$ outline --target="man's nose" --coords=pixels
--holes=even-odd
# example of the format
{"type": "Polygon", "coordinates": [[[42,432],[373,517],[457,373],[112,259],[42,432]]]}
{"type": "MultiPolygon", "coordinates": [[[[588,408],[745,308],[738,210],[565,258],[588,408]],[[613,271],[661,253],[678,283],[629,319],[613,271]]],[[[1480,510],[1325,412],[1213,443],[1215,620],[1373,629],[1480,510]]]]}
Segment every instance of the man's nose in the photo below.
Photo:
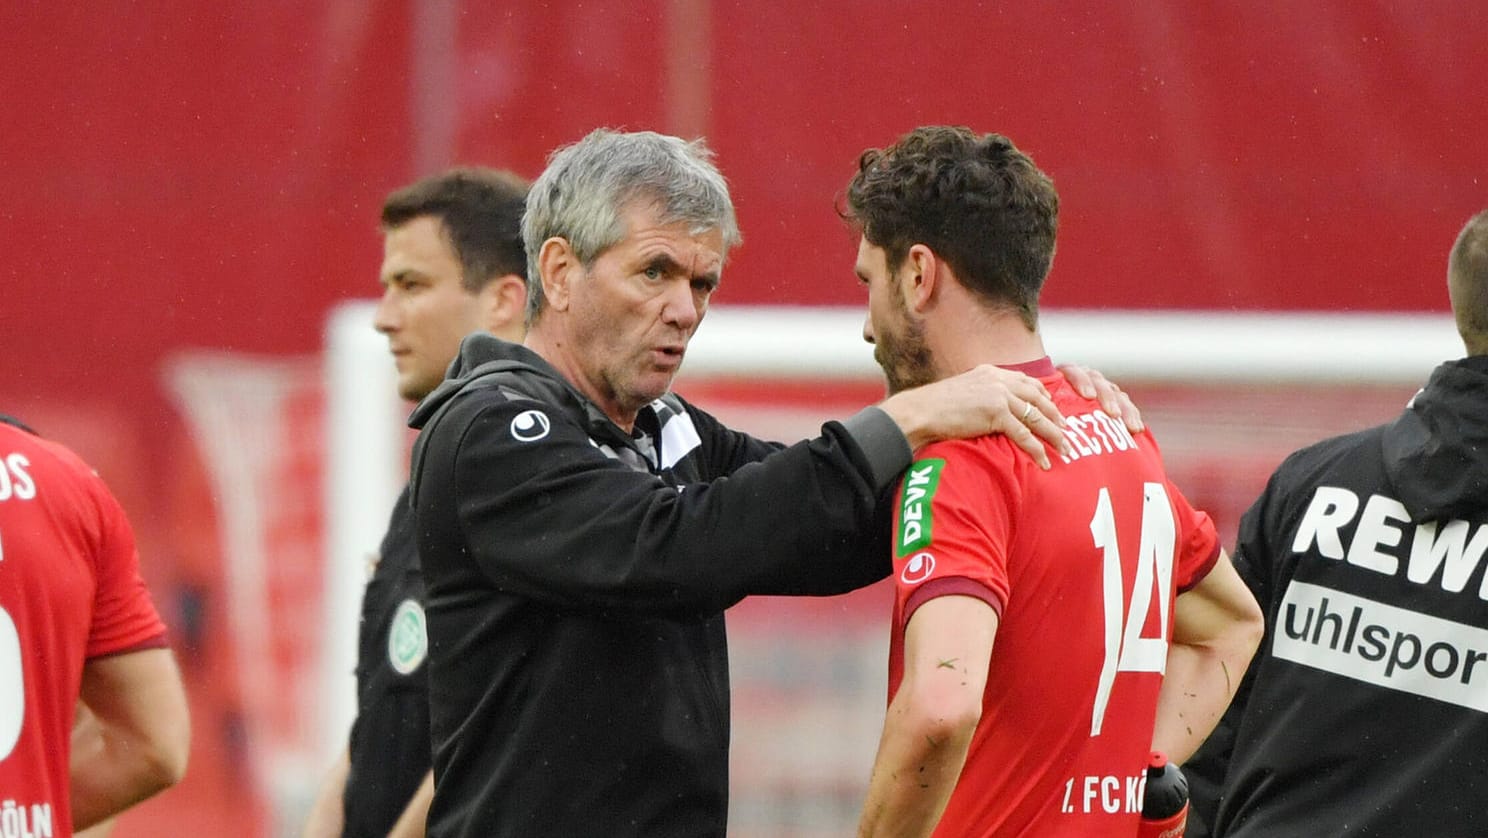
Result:
{"type": "Polygon", "coordinates": [[[698,324],[706,307],[706,298],[701,296],[694,290],[690,281],[678,281],[667,289],[662,312],[663,320],[684,330],[690,330],[698,324]]]}
{"type": "Polygon", "coordinates": [[[379,301],[374,312],[373,326],[376,331],[385,335],[397,329],[397,320],[395,307],[385,294],[379,301]]]}

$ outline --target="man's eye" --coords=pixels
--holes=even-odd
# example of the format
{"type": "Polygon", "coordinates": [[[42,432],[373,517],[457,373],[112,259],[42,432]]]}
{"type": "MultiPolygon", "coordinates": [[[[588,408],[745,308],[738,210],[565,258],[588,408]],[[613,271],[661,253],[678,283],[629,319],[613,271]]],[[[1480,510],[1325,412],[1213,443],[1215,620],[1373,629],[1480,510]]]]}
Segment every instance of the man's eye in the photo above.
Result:
{"type": "Polygon", "coordinates": [[[655,280],[659,280],[663,278],[665,274],[662,268],[655,266],[649,266],[644,270],[644,274],[648,279],[655,280]]]}

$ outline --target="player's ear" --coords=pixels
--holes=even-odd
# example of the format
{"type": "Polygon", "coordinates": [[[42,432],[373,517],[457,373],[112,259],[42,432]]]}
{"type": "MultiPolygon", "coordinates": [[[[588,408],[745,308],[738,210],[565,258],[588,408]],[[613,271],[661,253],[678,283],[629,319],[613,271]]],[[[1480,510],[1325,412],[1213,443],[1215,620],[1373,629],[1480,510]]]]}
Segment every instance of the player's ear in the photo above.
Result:
{"type": "Polygon", "coordinates": [[[909,273],[905,278],[903,290],[909,309],[920,313],[933,301],[940,279],[940,270],[944,266],[933,250],[923,244],[914,244],[908,251],[905,261],[905,270],[909,273]]]}
{"type": "Polygon", "coordinates": [[[570,300],[570,286],[582,267],[570,242],[562,237],[552,237],[543,242],[539,251],[538,266],[539,278],[548,308],[560,311],[566,310],[570,300]]]}
{"type": "Polygon", "coordinates": [[[515,274],[506,274],[494,278],[483,287],[480,293],[481,327],[497,336],[510,341],[520,341],[523,333],[526,299],[526,282],[522,276],[515,274]]]}

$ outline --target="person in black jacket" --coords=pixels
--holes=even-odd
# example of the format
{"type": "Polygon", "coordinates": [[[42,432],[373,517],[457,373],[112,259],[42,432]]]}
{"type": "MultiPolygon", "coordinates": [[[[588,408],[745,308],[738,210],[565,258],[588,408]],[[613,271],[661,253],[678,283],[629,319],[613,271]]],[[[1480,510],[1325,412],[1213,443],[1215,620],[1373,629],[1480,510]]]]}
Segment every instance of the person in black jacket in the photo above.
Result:
{"type": "MultiPolygon", "coordinates": [[[[440,384],[465,335],[478,330],[520,340],[525,306],[525,256],[519,228],[528,184],[514,173],[459,167],[392,192],[383,205],[384,259],[379,273],[383,291],[373,326],[386,337],[397,368],[399,396],[417,402],[440,384]]],[[[362,602],[357,669],[357,713],[347,749],[325,779],[303,832],[304,838],[370,838],[422,836],[433,791],[429,726],[424,590],[415,543],[412,511],[405,490],[396,503],[362,602]]]]}
{"type": "Polygon", "coordinates": [[[825,595],[845,592],[883,577],[887,515],[875,515],[880,499],[920,444],[943,437],[1005,432],[1047,468],[1046,441],[1061,451],[1060,418],[1037,380],[987,366],[924,388],[899,393],[788,448],[736,432],[668,390],[739,234],[727,188],[703,144],[655,134],[599,131],[556,153],[531,190],[523,227],[528,259],[528,335],[523,346],[476,334],[466,339],[447,380],[418,406],[409,423],[422,430],[414,451],[412,498],[427,590],[435,791],[427,828],[432,836],[723,836],[727,809],[729,694],[723,611],[749,594],[825,595]]]}
{"type": "Polygon", "coordinates": [[[1197,755],[1184,766],[1193,792],[1189,836],[1480,836],[1488,834],[1488,571],[1488,215],[1486,210],[1467,222],[1449,256],[1447,288],[1467,357],[1441,364],[1394,423],[1323,441],[1293,454],[1282,464],[1241,522],[1235,563],[1267,614],[1267,634],[1233,706],[1197,755]]]}

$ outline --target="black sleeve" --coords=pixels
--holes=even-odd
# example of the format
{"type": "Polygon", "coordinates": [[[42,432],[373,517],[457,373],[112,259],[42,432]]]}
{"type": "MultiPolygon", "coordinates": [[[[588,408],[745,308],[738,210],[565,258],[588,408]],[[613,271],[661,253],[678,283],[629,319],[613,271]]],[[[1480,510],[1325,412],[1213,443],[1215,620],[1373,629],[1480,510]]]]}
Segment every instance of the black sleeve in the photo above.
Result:
{"type": "MultiPolygon", "coordinates": [[[[434,504],[449,490],[467,546],[483,574],[499,589],[566,607],[717,612],[754,593],[836,593],[882,577],[882,549],[864,552],[863,531],[871,529],[884,471],[898,454],[883,445],[866,452],[857,440],[881,431],[888,417],[849,420],[855,427],[829,422],[819,437],[774,452],[709,482],[674,485],[657,476],[632,470],[595,449],[585,431],[556,411],[544,408],[552,428],[543,438],[525,443],[510,431],[519,415],[542,405],[473,394],[428,432],[430,453],[450,450],[452,487],[421,487],[419,505],[434,504]]],[[[899,438],[904,457],[899,469],[908,464],[908,446],[899,438]]]]}

